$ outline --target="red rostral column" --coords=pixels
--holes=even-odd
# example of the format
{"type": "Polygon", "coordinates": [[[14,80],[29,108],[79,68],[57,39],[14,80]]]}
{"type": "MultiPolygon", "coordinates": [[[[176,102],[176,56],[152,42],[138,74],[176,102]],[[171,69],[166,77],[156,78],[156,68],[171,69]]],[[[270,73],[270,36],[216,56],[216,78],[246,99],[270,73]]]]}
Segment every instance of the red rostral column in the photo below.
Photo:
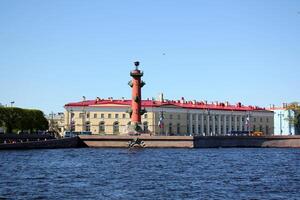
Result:
{"type": "Polygon", "coordinates": [[[147,111],[144,109],[142,109],[141,102],[142,98],[141,93],[141,89],[145,84],[146,83],[142,81],[141,78],[143,76],[143,72],[138,69],[139,63],[138,61],[134,62],[135,68],[135,69],[130,72],[130,77],[131,75],[132,79],[129,83],[130,87],[132,87],[132,94],[131,109],[129,112],[131,116],[131,125],[134,125],[134,130],[140,132],[141,130],[141,115],[142,115],[147,111]]]}

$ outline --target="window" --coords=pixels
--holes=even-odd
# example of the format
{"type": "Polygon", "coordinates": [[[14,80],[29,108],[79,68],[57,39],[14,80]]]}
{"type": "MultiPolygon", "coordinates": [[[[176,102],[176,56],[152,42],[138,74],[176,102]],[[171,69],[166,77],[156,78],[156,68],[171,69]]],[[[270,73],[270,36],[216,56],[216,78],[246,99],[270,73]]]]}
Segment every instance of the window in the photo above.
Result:
{"type": "Polygon", "coordinates": [[[145,133],[148,132],[148,122],[143,122],[143,128],[145,133]]]}
{"type": "Polygon", "coordinates": [[[256,122],[256,118],[254,116],[253,121],[256,122]]]}
{"type": "Polygon", "coordinates": [[[126,118],[126,114],[122,114],[122,118],[126,118]]]}
{"type": "Polygon", "coordinates": [[[90,114],[88,112],[86,115],[87,118],[90,118],[90,114]]]}
{"type": "Polygon", "coordinates": [[[119,118],[119,114],[115,114],[115,118],[119,118]]]}
{"type": "Polygon", "coordinates": [[[262,125],[260,125],[259,129],[262,133],[263,129],[262,125]]]}
{"type": "Polygon", "coordinates": [[[70,130],[71,132],[75,131],[75,122],[73,121],[71,121],[71,125],[70,130]]]}
{"type": "Polygon", "coordinates": [[[256,127],[257,126],[253,125],[253,131],[256,131],[256,127]]]}
{"type": "Polygon", "coordinates": [[[104,114],[101,114],[101,118],[104,118],[104,114]]]}
{"type": "Polygon", "coordinates": [[[192,125],[192,133],[195,133],[195,125],[192,125]]]}
{"type": "MultiPolygon", "coordinates": [[[[180,134],[180,124],[178,122],[177,127],[177,133],[180,134]]],[[[180,116],[180,115],[179,114],[179,116],[180,116]]]]}
{"type": "Polygon", "coordinates": [[[97,118],[97,114],[94,114],[94,118],[97,118]]]}
{"type": "Polygon", "coordinates": [[[119,122],[114,122],[113,125],[113,134],[119,134],[119,122]]]}
{"type": "Polygon", "coordinates": [[[147,114],[144,114],[144,117],[145,119],[149,117],[148,116],[147,114]]]}
{"type": "Polygon", "coordinates": [[[111,118],[111,114],[108,114],[108,118],[111,118]]]}
{"type": "Polygon", "coordinates": [[[263,120],[264,119],[260,118],[260,122],[263,122],[263,120]]]}
{"type": "Polygon", "coordinates": [[[73,113],[71,113],[71,118],[74,118],[75,114],[73,113]]]}
{"type": "Polygon", "coordinates": [[[170,119],[173,119],[173,115],[171,113],[169,116],[170,119]]]}
{"type": "Polygon", "coordinates": [[[88,120],[85,124],[85,131],[90,131],[90,122],[88,120]]]}
{"type": "Polygon", "coordinates": [[[85,113],[79,113],[79,118],[83,118],[84,114],[85,113]]]}
{"type": "Polygon", "coordinates": [[[266,118],[266,122],[268,123],[269,122],[269,118],[266,118]]]}
{"type": "Polygon", "coordinates": [[[269,133],[269,126],[267,124],[266,129],[266,135],[270,134],[269,133]]]}
{"type": "Polygon", "coordinates": [[[177,118],[180,119],[180,115],[178,115],[177,118]]]}
{"type": "Polygon", "coordinates": [[[99,133],[104,133],[105,131],[105,122],[103,121],[102,120],[99,124],[99,133]]]}
{"type": "Polygon", "coordinates": [[[172,124],[173,123],[169,123],[169,135],[173,135],[172,124]]]}

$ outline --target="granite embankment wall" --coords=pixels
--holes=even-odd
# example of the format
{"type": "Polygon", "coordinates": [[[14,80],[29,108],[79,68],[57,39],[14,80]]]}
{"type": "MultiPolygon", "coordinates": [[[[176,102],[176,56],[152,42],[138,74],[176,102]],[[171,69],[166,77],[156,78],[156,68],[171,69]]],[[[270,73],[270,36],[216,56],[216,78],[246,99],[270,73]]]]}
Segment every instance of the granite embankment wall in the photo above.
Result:
{"type": "Polygon", "coordinates": [[[5,133],[7,134],[0,134],[0,143],[3,143],[5,141],[9,142],[16,141],[14,142],[25,141],[33,141],[49,139],[54,139],[56,138],[48,134],[9,134],[5,133]]]}
{"type": "Polygon", "coordinates": [[[262,147],[277,148],[300,148],[300,136],[261,136],[257,137],[251,136],[214,136],[216,137],[212,136],[207,137],[204,136],[194,137],[194,147],[197,148],[216,148],[220,147],[224,148],[239,147],[258,148],[262,147]]]}
{"type": "Polygon", "coordinates": [[[192,136],[104,136],[90,135],[88,136],[79,136],[79,137],[83,144],[84,144],[89,147],[111,147],[124,148],[128,148],[128,143],[137,138],[138,138],[144,142],[146,148],[193,148],[194,146],[194,141],[192,136]]]}
{"type": "Polygon", "coordinates": [[[9,143],[3,144],[5,143],[0,144],[0,150],[19,149],[42,149],[61,148],[74,148],[79,147],[81,143],[78,137],[72,137],[74,138],[55,139],[50,139],[44,140],[23,142],[13,143],[9,143]]]}
{"type": "Polygon", "coordinates": [[[227,148],[239,147],[258,148],[264,147],[277,148],[300,148],[300,136],[266,136],[262,137],[232,136],[199,136],[195,137],[189,136],[108,136],[91,135],[87,136],[82,136],[70,138],[58,139],[49,139],[45,138],[41,140],[37,138],[39,140],[33,141],[25,141],[14,143],[0,143],[0,150],[9,149],[30,149],[53,148],[71,148],[84,147],[105,148],[109,147],[124,148],[128,148],[128,144],[132,141],[138,138],[144,142],[146,148],[220,148],[218,147],[227,148]]]}
{"type": "Polygon", "coordinates": [[[80,139],[85,146],[90,147],[115,147],[124,148],[128,147],[128,143],[137,137],[145,143],[145,147],[150,148],[217,148],[221,147],[226,148],[240,147],[257,148],[300,148],[300,136],[265,136],[261,137],[245,136],[197,136],[194,137],[190,136],[102,136],[92,135],[90,136],[80,136],[80,139]]]}

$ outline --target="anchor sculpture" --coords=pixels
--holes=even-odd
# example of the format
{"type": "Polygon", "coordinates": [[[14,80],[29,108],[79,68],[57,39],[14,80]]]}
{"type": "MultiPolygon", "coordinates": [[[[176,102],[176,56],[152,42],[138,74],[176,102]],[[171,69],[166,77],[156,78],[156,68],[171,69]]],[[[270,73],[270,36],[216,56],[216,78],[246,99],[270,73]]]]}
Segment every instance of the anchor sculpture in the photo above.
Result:
{"type": "Polygon", "coordinates": [[[146,146],[145,142],[142,140],[138,138],[134,138],[136,139],[132,139],[132,140],[128,142],[128,148],[138,147],[143,148],[146,146]]]}

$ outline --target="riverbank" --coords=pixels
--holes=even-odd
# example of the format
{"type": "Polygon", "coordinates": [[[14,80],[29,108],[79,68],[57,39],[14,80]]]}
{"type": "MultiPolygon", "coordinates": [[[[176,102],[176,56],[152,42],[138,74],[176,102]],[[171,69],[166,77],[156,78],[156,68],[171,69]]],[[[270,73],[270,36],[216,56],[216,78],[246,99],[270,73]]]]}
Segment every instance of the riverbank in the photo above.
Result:
{"type": "Polygon", "coordinates": [[[0,150],[9,150],[28,149],[44,149],[63,148],[76,148],[80,147],[80,142],[78,137],[73,137],[73,138],[53,139],[48,139],[36,141],[29,141],[13,143],[4,143],[0,144],[0,150]]]}
{"type": "MultiPolygon", "coordinates": [[[[19,142],[7,143],[0,143],[0,149],[30,149],[53,148],[79,148],[83,147],[100,148],[128,148],[129,144],[137,144],[132,146],[148,148],[238,148],[242,147],[247,148],[300,148],[300,136],[256,136],[258,137],[250,136],[120,136],[116,135],[112,136],[88,135],[82,135],[78,137],[60,139],[46,138],[42,139],[36,136],[31,136],[31,139],[27,138],[18,139],[19,142]]],[[[7,142],[8,138],[6,138],[7,142]]]]}

